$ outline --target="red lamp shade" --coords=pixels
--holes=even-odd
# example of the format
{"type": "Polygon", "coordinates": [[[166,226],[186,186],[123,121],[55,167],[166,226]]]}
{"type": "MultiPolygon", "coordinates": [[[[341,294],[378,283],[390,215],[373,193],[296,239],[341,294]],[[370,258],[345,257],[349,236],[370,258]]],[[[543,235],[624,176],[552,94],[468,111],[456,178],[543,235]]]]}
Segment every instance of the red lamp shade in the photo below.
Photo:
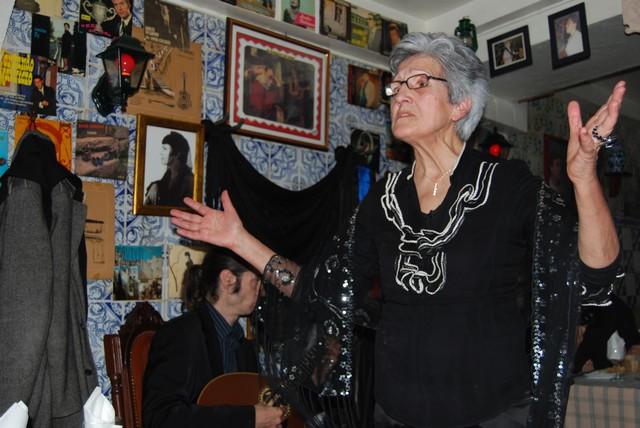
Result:
{"type": "Polygon", "coordinates": [[[500,144],[495,143],[491,145],[490,145],[488,149],[489,154],[495,157],[500,157],[502,150],[500,144]]]}
{"type": "Polygon", "coordinates": [[[136,64],[135,58],[131,55],[123,52],[120,57],[120,63],[122,76],[127,77],[131,76],[136,64]]]}

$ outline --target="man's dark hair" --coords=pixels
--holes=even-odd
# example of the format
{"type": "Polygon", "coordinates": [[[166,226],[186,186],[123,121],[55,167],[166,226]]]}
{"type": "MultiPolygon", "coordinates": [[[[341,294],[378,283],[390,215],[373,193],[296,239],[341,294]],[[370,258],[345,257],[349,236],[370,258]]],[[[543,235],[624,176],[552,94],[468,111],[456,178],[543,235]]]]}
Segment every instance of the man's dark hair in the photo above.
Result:
{"type": "Polygon", "coordinates": [[[173,131],[167,135],[162,139],[162,144],[168,144],[171,148],[170,156],[177,156],[182,162],[186,163],[189,155],[190,150],[189,145],[187,141],[184,136],[177,132],[173,131]]]}
{"type": "MultiPolygon", "coordinates": [[[[244,260],[230,250],[216,246],[212,246],[207,252],[201,264],[193,265],[185,272],[182,290],[182,299],[187,309],[192,310],[200,304],[204,303],[209,295],[215,303],[219,296],[219,276],[222,271],[226,269],[230,271],[238,278],[245,272],[251,271],[255,273],[255,269],[244,260]]],[[[234,292],[240,291],[240,284],[238,280],[234,292]]]]}

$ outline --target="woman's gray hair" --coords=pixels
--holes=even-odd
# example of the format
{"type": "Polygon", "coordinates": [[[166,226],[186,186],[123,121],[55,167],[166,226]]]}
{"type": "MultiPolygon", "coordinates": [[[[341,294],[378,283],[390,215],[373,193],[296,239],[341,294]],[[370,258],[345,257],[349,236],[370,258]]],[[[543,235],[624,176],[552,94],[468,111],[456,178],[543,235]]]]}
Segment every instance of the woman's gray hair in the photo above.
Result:
{"type": "Polygon", "coordinates": [[[395,75],[400,64],[406,59],[415,55],[424,55],[436,60],[443,68],[444,76],[434,76],[447,78],[448,83],[449,101],[453,104],[459,104],[466,99],[471,100],[471,108],[467,115],[456,123],[456,131],[459,137],[464,141],[468,139],[481,119],[488,98],[488,78],[486,69],[474,52],[463,44],[458,38],[441,33],[426,33],[414,32],[406,35],[394,48],[389,59],[390,70],[395,75]]]}

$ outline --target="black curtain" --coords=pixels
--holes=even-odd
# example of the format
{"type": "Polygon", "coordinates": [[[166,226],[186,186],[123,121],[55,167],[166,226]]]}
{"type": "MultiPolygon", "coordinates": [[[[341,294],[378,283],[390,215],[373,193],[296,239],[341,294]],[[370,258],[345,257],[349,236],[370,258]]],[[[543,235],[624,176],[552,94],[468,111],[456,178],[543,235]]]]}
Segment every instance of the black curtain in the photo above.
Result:
{"type": "Polygon", "coordinates": [[[236,129],[223,125],[217,125],[208,120],[203,122],[208,149],[205,195],[205,201],[208,206],[220,207],[219,198],[223,189],[228,190],[232,201],[246,229],[276,252],[300,264],[305,264],[332,236],[346,227],[349,217],[358,203],[357,158],[351,148],[340,147],[335,150],[336,165],[326,176],[313,186],[300,191],[292,191],[281,188],[257,172],[237,148],[230,135],[236,129]]]}

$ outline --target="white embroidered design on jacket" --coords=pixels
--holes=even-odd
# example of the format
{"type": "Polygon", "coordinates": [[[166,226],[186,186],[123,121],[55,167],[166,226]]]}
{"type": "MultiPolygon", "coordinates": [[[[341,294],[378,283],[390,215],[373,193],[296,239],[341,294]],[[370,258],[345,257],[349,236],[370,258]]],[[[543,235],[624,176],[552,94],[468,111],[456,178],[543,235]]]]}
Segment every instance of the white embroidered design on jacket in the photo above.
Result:
{"type": "Polygon", "coordinates": [[[401,209],[395,194],[395,187],[403,172],[388,175],[385,190],[381,198],[381,202],[386,218],[396,226],[400,233],[399,253],[395,261],[395,275],[396,283],[406,291],[413,291],[418,294],[427,293],[432,295],[438,292],[444,285],[446,281],[446,254],[442,247],[454,237],[464,222],[465,213],[476,209],[484,205],[488,199],[493,173],[498,163],[481,162],[475,184],[466,184],[460,190],[455,201],[449,209],[449,220],[442,230],[422,229],[414,232],[413,227],[405,223],[401,209]],[[423,271],[419,266],[425,267],[423,271]]]}

